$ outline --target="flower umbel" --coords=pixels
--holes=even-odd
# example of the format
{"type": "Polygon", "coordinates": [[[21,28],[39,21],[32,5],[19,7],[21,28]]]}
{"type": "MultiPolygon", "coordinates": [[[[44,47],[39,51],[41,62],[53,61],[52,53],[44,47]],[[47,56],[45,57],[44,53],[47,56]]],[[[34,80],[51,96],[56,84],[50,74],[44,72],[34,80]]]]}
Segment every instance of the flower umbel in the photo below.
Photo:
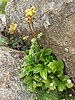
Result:
{"type": "Polygon", "coordinates": [[[29,24],[31,21],[32,16],[36,13],[36,10],[34,6],[30,7],[30,8],[25,10],[25,15],[26,19],[25,19],[29,24]]]}
{"type": "Polygon", "coordinates": [[[17,24],[11,23],[10,27],[8,32],[12,34],[16,31],[17,27],[17,24]]]}

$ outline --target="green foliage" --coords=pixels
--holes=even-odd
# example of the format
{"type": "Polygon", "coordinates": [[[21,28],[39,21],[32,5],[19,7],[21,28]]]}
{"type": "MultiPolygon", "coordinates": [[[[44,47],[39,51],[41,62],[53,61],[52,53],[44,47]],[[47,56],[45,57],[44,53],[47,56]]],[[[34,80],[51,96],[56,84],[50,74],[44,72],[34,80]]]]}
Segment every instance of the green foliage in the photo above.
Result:
{"type": "Polygon", "coordinates": [[[34,100],[59,100],[59,98],[57,92],[58,91],[51,91],[48,93],[47,91],[37,90],[36,99],[34,100]]]}
{"type": "Polygon", "coordinates": [[[8,0],[2,0],[2,4],[0,6],[0,14],[4,14],[5,12],[5,7],[8,0]]]}
{"type": "Polygon", "coordinates": [[[22,51],[26,51],[28,48],[28,44],[27,46],[26,41],[23,41],[21,37],[16,35],[17,34],[12,34],[8,37],[10,37],[8,40],[8,46],[14,49],[21,50],[22,51]]]}
{"type": "Polygon", "coordinates": [[[62,60],[60,59],[56,59],[53,55],[53,53],[51,49],[49,48],[40,48],[40,46],[38,42],[36,41],[38,41],[37,38],[34,38],[31,40],[32,44],[31,49],[29,51],[28,55],[25,56],[24,59],[22,67],[23,67],[20,72],[20,78],[23,78],[23,81],[26,85],[29,91],[34,92],[37,87],[41,87],[43,89],[53,90],[57,89],[62,92],[64,90],[66,90],[66,88],[71,88],[73,85],[69,77],[70,76],[64,75],[64,64],[62,60]]]}
{"type": "Polygon", "coordinates": [[[0,38],[0,43],[5,43],[6,39],[2,38],[0,38]]]}
{"type": "Polygon", "coordinates": [[[61,92],[56,91],[58,90],[53,90],[49,92],[49,91],[36,90],[37,92],[35,99],[36,100],[75,100],[75,95],[72,91],[71,89],[66,89],[68,90],[61,92]]]}

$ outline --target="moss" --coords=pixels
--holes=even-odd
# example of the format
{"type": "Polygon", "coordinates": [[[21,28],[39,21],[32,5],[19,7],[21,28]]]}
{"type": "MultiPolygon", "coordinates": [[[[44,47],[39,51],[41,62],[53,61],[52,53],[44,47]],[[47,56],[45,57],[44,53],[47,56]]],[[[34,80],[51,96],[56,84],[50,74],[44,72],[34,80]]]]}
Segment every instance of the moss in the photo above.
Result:
{"type": "Polygon", "coordinates": [[[5,12],[5,7],[7,3],[8,0],[2,0],[2,4],[0,6],[0,14],[4,14],[5,12]]]}

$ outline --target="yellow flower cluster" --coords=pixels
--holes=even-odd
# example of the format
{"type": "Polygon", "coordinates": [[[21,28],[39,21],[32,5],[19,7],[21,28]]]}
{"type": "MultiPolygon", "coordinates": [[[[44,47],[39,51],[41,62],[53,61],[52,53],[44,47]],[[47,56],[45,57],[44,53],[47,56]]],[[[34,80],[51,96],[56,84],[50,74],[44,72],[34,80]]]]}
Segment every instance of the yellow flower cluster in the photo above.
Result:
{"type": "Polygon", "coordinates": [[[10,27],[8,32],[12,34],[14,33],[17,28],[17,24],[11,23],[10,27]]]}
{"type": "Polygon", "coordinates": [[[31,9],[26,9],[25,11],[25,15],[26,19],[25,20],[30,23],[32,17],[36,12],[36,10],[34,6],[33,6],[31,7],[29,8],[31,9]]]}
{"type": "Polygon", "coordinates": [[[28,39],[30,37],[28,36],[24,36],[23,39],[24,40],[28,39]]]}

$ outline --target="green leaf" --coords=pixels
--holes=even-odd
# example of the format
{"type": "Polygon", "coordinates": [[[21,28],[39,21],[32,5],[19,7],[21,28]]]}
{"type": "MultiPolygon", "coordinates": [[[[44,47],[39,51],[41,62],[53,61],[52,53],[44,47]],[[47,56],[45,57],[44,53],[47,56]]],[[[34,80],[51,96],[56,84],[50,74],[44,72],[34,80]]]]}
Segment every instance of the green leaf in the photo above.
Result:
{"type": "Polygon", "coordinates": [[[62,82],[60,82],[57,84],[58,90],[62,92],[64,90],[66,90],[66,87],[64,83],[62,82]]]}
{"type": "Polygon", "coordinates": [[[42,82],[46,84],[46,83],[50,83],[50,79],[45,80],[43,79],[42,78],[42,82]]]}
{"type": "Polygon", "coordinates": [[[37,82],[37,87],[41,87],[43,85],[41,81],[39,82],[37,82]]]}
{"type": "Polygon", "coordinates": [[[50,79],[46,79],[48,80],[43,80],[41,81],[46,84],[45,85],[48,89],[50,85],[50,79]]]}
{"type": "Polygon", "coordinates": [[[38,64],[34,66],[33,73],[35,73],[33,74],[38,73],[43,69],[43,65],[42,64],[38,64]]]}
{"type": "Polygon", "coordinates": [[[37,86],[35,81],[33,81],[33,88],[36,89],[36,85],[37,86]]]}
{"type": "Polygon", "coordinates": [[[66,81],[70,78],[68,75],[63,75],[59,77],[61,81],[65,82],[66,81]]]}
{"type": "Polygon", "coordinates": [[[33,86],[33,81],[31,81],[31,82],[27,84],[27,87],[30,92],[34,92],[35,88],[33,86]]]}
{"type": "Polygon", "coordinates": [[[72,83],[70,79],[68,79],[66,83],[66,86],[69,88],[73,87],[74,84],[72,83]]]}
{"type": "Polygon", "coordinates": [[[27,76],[33,69],[33,67],[31,66],[26,66],[22,69],[24,73],[26,73],[27,76]]]}
{"type": "Polygon", "coordinates": [[[52,52],[53,51],[49,48],[43,48],[41,53],[41,57],[44,56],[50,56],[50,55],[52,52]]]}
{"type": "Polygon", "coordinates": [[[35,75],[35,73],[33,78],[36,82],[40,82],[41,81],[41,77],[39,75],[35,75]]]}
{"type": "Polygon", "coordinates": [[[25,66],[30,65],[34,62],[34,60],[32,56],[31,55],[27,55],[26,57],[25,55],[24,62],[25,66]]]}
{"type": "Polygon", "coordinates": [[[58,68],[61,69],[65,68],[64,67],[64,64],[62,60],[60,59],[57,60],[58,64],[58,68]]]}
{"type": "Polygon", "coordinates": [[[52,71],[54,74],[57,70],[57,67],[55,63],[54,62],[50,62],[48,65],[49,69],[50,67],[52,71]]]}
{"type": "Polygon", "coordinates": [[[63,70],[62,69],[58,69],[56,73],[56,74],[58,77],[62,76],[63,72],[63,70]]]}
{"type": "Polygon", "coordinates": [[[30,55],[34,56],[36,52],[37,53],[38,52],[38,48],[35,46],[31,46],[31,49],[29,51],[29,55],[30,55]]]}
{"type": "Polygon", "coordinates": [[[47,70],[48,68],[48,73],[50,74],[52,72],[50,68],[48,66],[47,70]]]}
{"type": "Polygon", "coordinates": [[[53,61],[54,57],[53,59],[53,56],[48,56],[47,55],[46,60],[48,63],[53,61]]]}
{"type": "Polygon", "coordinates": [[[51,90],[55,90],[56,88],[56,86],[54,82],[52,82],[51,84],[50,82],[49,89],[51,90]]]}
{"type": "Polygon", "coordinates": [[[43,34],[40,32],[37,37],[39,39],[43,34]]]}
{"type": "Polygon", "coordinates": [[[45,62],[45,58],[44,57],[40,57],[39,60],[39,61],[44,62],[45,62]]]}
{"type": "Polygon", "coordinates": [[[29,75],[25,77],[23,81],[26,85],[27,84],[31,82],[33,78],[31,75],[29,75]]]}
{"type": "Polygon", "coordinates": [[[6,40],[7,39],[1,38],[0,39],[0,43],[4,43],[6,40]]]}
{"type": "Polygon", "coordinates": [[[37,45],[37,39],[36,38],[32,38],[31,42],[35,44],[36,43],[37,45]]]}
{"type": "Polygon", "coordinates": [[[26,74],[23,72],[21,72],[19,76],[19,78],[21,78],[25,77],[26,74]]]}
{"type": "MultiPolygon", "coordinates": [[[[31,49],[33,46],[38,47],[38,45],[37,38],[32,38],[31,43],[32,41],[32,44],[31,49]]],[[[37,49],[38,49],[38,48],[37,47],[37,49]]]]}
{"type": "Polygon", "coordinates": [[[47,80],[47,69],[45,67],[44,69],[40,71],[40,75],[43,79],[47,80]]]}

